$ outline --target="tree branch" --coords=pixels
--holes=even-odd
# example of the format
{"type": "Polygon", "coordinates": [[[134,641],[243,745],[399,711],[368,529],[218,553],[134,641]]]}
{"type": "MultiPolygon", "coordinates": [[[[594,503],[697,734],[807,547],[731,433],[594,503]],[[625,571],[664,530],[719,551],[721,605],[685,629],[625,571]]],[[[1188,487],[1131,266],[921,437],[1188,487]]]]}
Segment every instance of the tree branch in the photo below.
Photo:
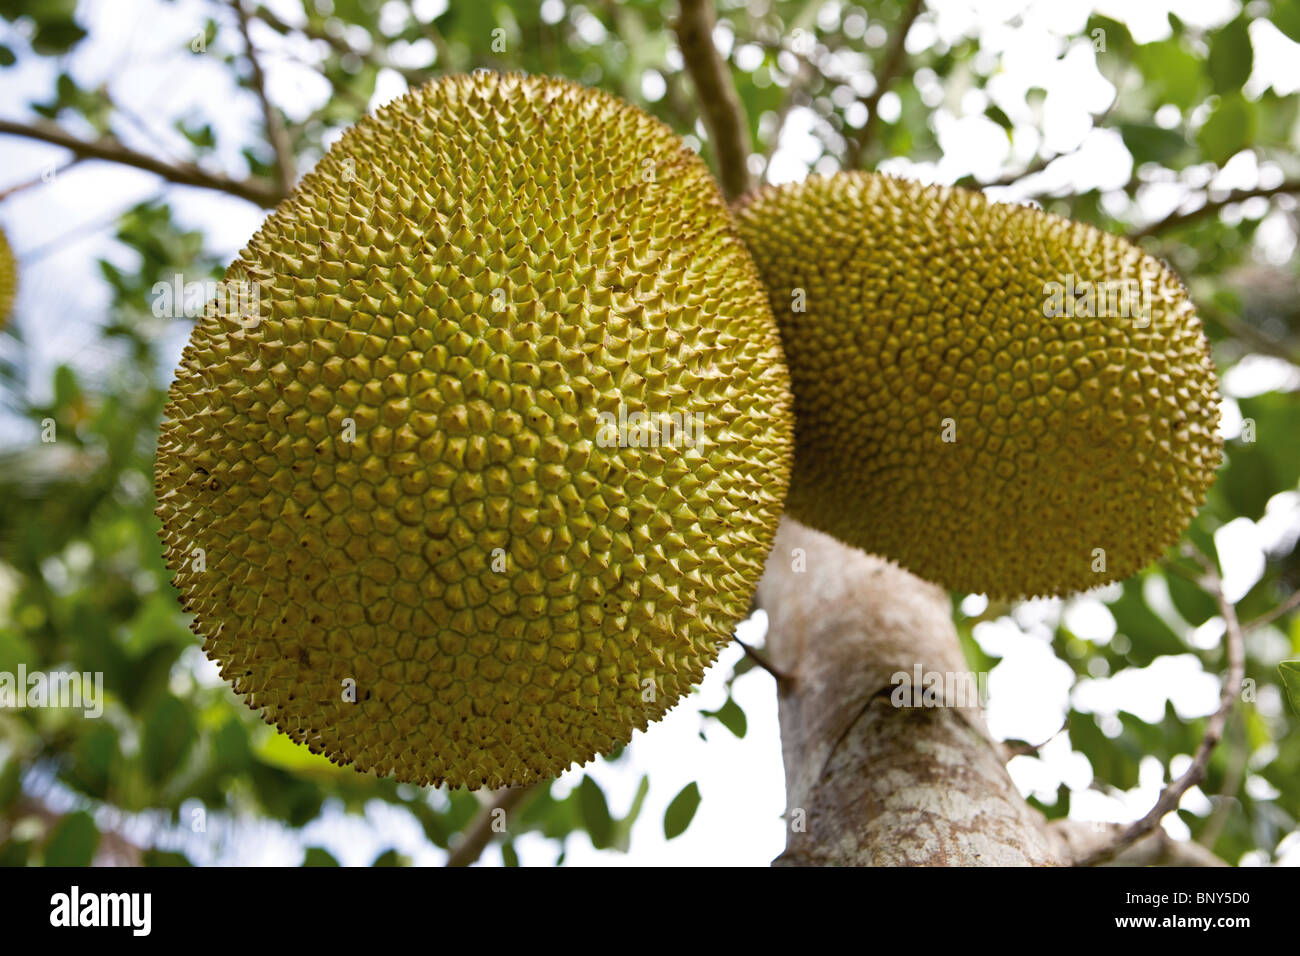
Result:
{"type": "Polygon", "coordinates": [[[737,638],[733,638],[745,654],[759,667],[769,674],[780,684],[788,681],[790,677],[775,668],[765,656],[758,651],[737,638]]]}
{"type": "MultiPolygon", "coordinates": [[[[1227,335],[1249,350],[1261,354],[1281,359],[1294,365],[1300,365],[1300,353],[1286,343],[1270,337],[1255,327],[1206,303],[1200,303],[1198,310],[1204,318],[1221,327],[1227,335]]],[[[1245,629],[1255,626],[1252,622],[1245,629]]]]}
{"type": "Polygon", "coordinates": [[[58,175],[74,167],[81,161],[81,157],[75,157],[58,167],[52,166],[35,178],[19,183],[0,191],[0,201],[22,191],[55,181],[58,175]]]}
{"type": "MultiPolygon", "coordinates": [[[[759,588],[759,602],[769,615],[768,654],[790,680],[778,686],[779,715],[787,785],[787,847],[776,865],[1067,865],[1104,856],[1119,865],[1224,865],[1205,847],[1173,839],[1156,827],[1130,837],[1132,828],[1074,820],[1048,821],[1025,802],[1005,769],[1006,748],[992,739],[984,725],[977,693],[966,693],[971,675],[956,635],[948,593],[890,563],[847,546],[784,518],[759,588]],[[787,557],[794,548],[803,551],[805,572],[795,572],[787,557]],[[916,700],[918,674],[933,697],[916,700]],[[904,700],[890,699],[901,689],[904,700]]],[[[1237,646],[1227,686],[1239,685],[1241,658],[1237,646]]]]}
{"type": "Polygon", "coordinates": [[[1233,808],[1241,805],[1237,798],[1243,781],[1250,751],[1246,737],[1244,720],[1238,714],[1238,719],[1230,721],[1225,732],[1228,736],[1230,749],[1223,784],[1218,794],[1211,798],[1215,808],[1196,842],[1207,849],[1213,850],[1233,808]]]}
{"type": "Polygon", "coordinates": [[[792,680],[778,685],[779,715],[787,785],[787,846],[777,865],[1059,865],[1069,860],[1041,816],[1022,799],[1004,766],[1002,751],[985,730],[976,693],[961,698],[954,679],[934,706],[916,706],[910,690],[916,670],[964,680],[971,676],[956,635],[948,593],[883,560],[852,548],[784,518],[759,588],[759,602],[769,613],[767,650],[774,664],[792,680]],[[902,673],[909,702],[896,707],[890,697],[902,673]],[[806,572],[796,572],[787,557],[795,547],[804,552],[806,572]]]}
{"type": "Polygon", "coordinates": [[[1068,727],[1068,723],[1039,743],[1034,744],[1024,740],[1014,739],[1007,739],[1002,741],[1002,746],[1006,762],[1018,756],[1038,756],[1042,748],[1065,732],[1068,727]]]}
{"type": "Polygon", "coordinates": [[[244,7],[243,0],[230,0],[236,15],[250,65],[252,85],[261,104],[267,138],[274,151],[282,191],[287,194],[293,187],[296,177],[296,163],[286,129],[279,113],[270,100],[266,90],[266,80],[257,52],[250,35],[248,14],[244,7]]]}
{"type": "Polygon", "coordinates": [[[1210,758],[1222,735],[1234,702],[1240,692],[1245,667],[1244,636],[1233,604],[1225,597],[1218,572],[1205,556],[1199,555],[1205,569],[1207,589],[1212,591],[1219,605],[1226,627],[1225,641],[1228,664],[1228,673],[1222,685],[1219,707],[1207,722],[1205,733],[1189,767],[1180,777],[1165,788],[1150,811],[1140,819],[1124,828],[1114,842],[1095,851],[1081,859],[1076,865],[1085,866],[1099,865],[1115,857],[1127,847],[1157,828],[1166,814],[1177,808],[1183,794],[1205,778],[1210,758]]]}
{"type": "MultiPolygon", "coordinates": [[[[374,52],[363,52],[356,49],[343,37],[315,27],[310,23],[297,27],[285,22],[264,6],[260,5],[250,14],[281,35],[298,33],[310,39],[324,42],[340,56],[354,56],[379,68],[390,69],[400,74],[410,87],[420,86],[429,79],[429,71],[417,68],[398,67],[374,52]]],[[[438,54],[438,65],[446,69],[445,45],[440,42],[440,35],[431,23],[424,26],[434,43],[438,54]]]]}
{"type": "Polygon", "coordinates": [[[866,152],[873,140],[878,119],[878,107],[880,100],[890,87],[902,68],[906,55],[905,40],[913,24],[924,8],[924,0],[911,0],[903,17],[896,26],[890,47],[875,76],[875,86],[870,95],[861,101],[868,111],[867,118],[855,137],[849,140],[846,155],[845,169],[858,169],[866,152]]]}
{"type": "Polygon", "coordinates": [[[958,181],[957,185],[968,185],[972,188],[1012,187],[1031,177],[1044,171],[1057,160],[1078,154],[1093,131],[1105,128],[1105,124],[1119,105],[1123,91],[1123,79],[1115,81],[1117,93],[1105,110],[1092,119],[1092,124],[1088,134],[1083,137],[1077,145],[1070,149],[1048,155],[1037,156],[1020,171],[1006,174],[990,182],[980,182],[972,176],[967,176],[958,181]]]}
{"type": "Polygon", "coordinates": [[[1300,179],[1284,180],[1278,186],[1233,190],[1220,200],[1208,200],[1201,206],[1188,212],[1175,212],[1163,218],[1131,232],[1128,237],[1133,240],[1149,237],[1194,223],[1215,214],[1226,206],[1256,197],[1270,198],[1284,194],[1300,194],[1300,179]]]}
{"type": "MultiPolygon", "coordinates": [[[[1201,844],[1173,839],[1162,829],[1156,829],[1126,847],[1105,865],[1128,867],[1163,866],[1192,867],[1223,867],[1229,865],[1201,844]]],[[[1102,824],[1072,819],[1058,819],[1049,823],[1049,831],[1065,845],[1065,856],[1075,859],[1083,859],[1092,854],[1098,845],[1109,845],[1122,830],[1119,824],[1102,824]]]]}
{"type": "Polygon", "coordinates": [[[809,79],[818,75],[813,66],[807,58],[792,54],[797,57],[798,69],[790,80],[789,86],[776,112],[776,120],[769,140],[765,143],[762,151],[763,163],[763,182],[770,181],[771,159],[779,147],[783,132],[792,110],[798,105],[809,79]]]}
{"type": "Polygon", "coordinates": [[[279,186],[251,179],[242,181],[206,171],[193,163],[172,164],[131,149],[115,138],[105,137],[92,141],[80,139],[52,125],[31,125],[0,119],[0,135],[18,136],[44,142],[70,150],[81,159],[112,162],[148,171],[174,184],[211,189],[239,197],[265,208],[274,207],[285,195],[279,186]]]}
{"type": "Polygon", "coordinates": [[[684,62],[695,87],[696,96],[719,166],[720,183],[728,201],[748,192],[753,182],[747,165],[751,149],[748,121],[729,70],[716,49],[712,34],[716,22],[711,0],[680,0],[676,31],[684,62]]]}
{"type": "Polygon", "coordinates": [[[1243,633],[1248,633],[1258,628],[1266,625],[1283,616],[1300,605],[1300,591],[1295,591],[1286,600],[1277,607],[1246,622],[1242,627],[1243,633]]]}
{"type": "Polygon", "coordinates": [[[493,828],[499,810],[507,815],[533,793],[533,786],[497,790],[492,801],[484,806],[463,834],[461,840],[451,849],[445,867],[467,867],[478,859],[496,832],[493,828]]]}

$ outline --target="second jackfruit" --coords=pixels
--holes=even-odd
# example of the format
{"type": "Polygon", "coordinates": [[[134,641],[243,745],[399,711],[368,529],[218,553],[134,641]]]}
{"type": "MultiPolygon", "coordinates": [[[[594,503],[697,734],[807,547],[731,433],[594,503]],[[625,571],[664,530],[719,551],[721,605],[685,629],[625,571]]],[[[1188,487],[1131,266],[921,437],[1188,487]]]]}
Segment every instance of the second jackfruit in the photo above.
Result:
{"type": "Polygon", "coordinates": [[[1221,458],[1215,375],[1198,319],[1179,280],[1165,265],[1122,238],[1026,206],[998,204],[980,194],[870,174],[843,174],[761,191],[740,205],[739,224],[766,284],[783,337],[795,397],[796,457],[787,511],[794,517],[948,587],[1010,598],[1084,590],[1129,575],[1159,556],[1181,533],[1202,502],[1221,458]]]}

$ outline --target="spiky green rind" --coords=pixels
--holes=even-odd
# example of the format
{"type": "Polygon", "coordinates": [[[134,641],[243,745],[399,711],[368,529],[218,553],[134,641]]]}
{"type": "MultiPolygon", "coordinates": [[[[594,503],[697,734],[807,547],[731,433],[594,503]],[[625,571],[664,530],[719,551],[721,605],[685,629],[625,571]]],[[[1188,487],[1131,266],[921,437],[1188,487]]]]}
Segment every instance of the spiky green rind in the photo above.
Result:
{"type": "Polygon", "coordinates": [[[1221,457],[1216,376],[1198,319],[1181,283],[1166,266],[1123,238],[1025,206],[993,203],[979,193],[864,173],[844,174],[762,191],[741,205],[738,224],[767,286],[790,366],[796,413],[796,460],[788,507],[795,518],[951,588],[1003,597],[1062,594],[1124,578],[1160,556],[1178,538],[1204,500],[1221,457]]]}
{"type": "Polygon", "coordinates": [[[257,284],[256,316],[216,307],[197,325],[172,387],[155,472],[167,559],[208,654],[251,707],[290,736],[337,762],[419,783],[496,787],[525,784],[622,745],[697,683],[746,612],[783,505],[793,445],[788,378],[764,291],[706,168],[663,124],[603,93],[553,79],[478,74],[445,78],[400,98],[349,130],[257,233],[226,278],[257,284]],[[610,432],[622,405],[625,418],[640,411],[700,425],[693,438],[674,431],[610,432]]]}

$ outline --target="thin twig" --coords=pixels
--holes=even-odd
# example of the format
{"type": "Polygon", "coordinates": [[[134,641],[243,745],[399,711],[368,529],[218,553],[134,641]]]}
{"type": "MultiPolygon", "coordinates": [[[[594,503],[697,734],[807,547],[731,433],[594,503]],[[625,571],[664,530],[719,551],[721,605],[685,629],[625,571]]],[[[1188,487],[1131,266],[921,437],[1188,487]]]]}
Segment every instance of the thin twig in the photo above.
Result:
{"type": "Polygon", "coordinates": [[[162,200],[163,194],[159,193],[153,196],[132,203],[105,216],[81,223],[30,249],[15,252],[17,259],[27,268],[51,252],[61,251],[68,245],[87,237],[119,222],[133,207],[151,205],[162,200]]]}
{"type": "Polygon", "coordinates": [[[1272,187],[1260,187],[1230,191],[1224,198],[1216,200],[1208,200],[1201,206],[1188,212],[1174,213],[1129,233],[1129,238],[1135,240],[1151,236],[1185,226],[1211,216],[1229,205],[1255,197],[1271,198],[1279,195],[1300,193],[1300,179],[1290,179],[1272,187]]]}
{"type": "Polygon", "coordinates": [[[1203,302],[1198,305],[1198,310],[1204,318],[1220,326],[1229,336],[1245,348],[1256,353],[1281,359],[1293,365],[1300,365],[1300,352],[1286,343],[1273,338],[1253,326],[1203,302]]]}
{"type": "Polygon", "coordinates": [[[702,114],[719,167],[720,182],[727,200],[733,199],[749,191],[752,181],[748,165],[751,146],[748,122],[729,69],[722,59],[713,41],[713,31],[716,21],[711,0],[680,0],[676,31],[684,62],[694,84],[697,102],[702,114]]]}
{"type": "Polygon", "coordinates": [[[1285,615],[1300,605],[1300,590],[1294,592],[1281,604],[1272,610],[1256,617],[1245,623],[1242,628],[1243,633],[1249,633],[1259,627],[1264,626],[1285,615]]]}
{"type": "Polygon", "coordinates": [[[266,80],[257,51],[252,41],[249,28],[249,17],[242,0],[230,0],[237,17],[251,71],[252,86],[261,104],[267,138],[275,154],[281,188],[286,194],[291,190],[296,179],[296,164],[289,138],[280,114],[268,96],[266,88],[266,80]]]}
{"type": "Polygon", "coordinates": [[[790,677],[779,670],[760,652],[736,638],[736,642],[747,656],[758,666],[770,674],[778,683],[785,684],[790,681],[790,677]]]}
{"type": "Polygon", "coordinates": [[[499,811],[507,815],[532,794],[534,787],[530,786],[498,790],[491,802],[485,804],[463,833],[461,839],[450,851],[445,866],[450,867],[468,866],[478,860],[482,853],[497,831],[493,828],[499,811]]]}
{"type": "Polygon", "coordinates": [[[673,115],[679,131],[688,131],[693,129],[698,115],[691,99],[685,92],[680,73],[675,71],[664,70],[664,78],[666,86],[665,101],[673,115]]]}
{"type": "Polygon", "coordinates": [[[1068,730],[1068,721],[1062,727],[1039,743],[1035,744],[1019,739],[1009,739],[1001,742],[1005,755],[1005,762],[1009,762],[1013,758],[1017,756],[1038,756],[1041,749],[1068,730]]]}
{"type": "Polygon", "coordinates": [[[900,72],[905,61],[905,40],[913,24],[924,8],[924,0],[911,0],[902,18],[895,28],[890,48],[875,75],[875,86],[871,93],[861,101],[867,110],[866,120],[855,137],[849,140],[846,155],[845,169],[857,169],[873,140],[878,119],[878,107],[880,101],[900,72]]]}
{"type": "MultiPolygon", "coordinates": [[[[972,177],[962,177],[981,189],[996,187],[1013,187],[1025,180],[1044,171],[1057,160],[1075,155],[1080,152],[1087,141],[1087,134],[1078,144],[1070,149],[1043,156],[1038,156],[1018,172],[1010,173],[988,182],[978,182],[972,177]]],[[[1092,125],[1090,131],[1105,128],[1105,124],[1117,107],[1121,99],[1123,80],[1116,81],[1117,93],[1105,110],[1092,119],[1092,125]]]]}
{"type": "Polygon", "coordinates": [[[821,77],[814,64],[806,57],[794,53],[798,67],[795,73],[790,79],[789,86],[776,112],[776,121],[769,139],[762,150],[763,164],[763,181],[768,182],[772,158],[779,146],[784,129],[790,115],[804,91],[811,77],[821,77]]]}
{"type": "MultiPolygon", "coordinates": [[[[294,26],[282,20],[266,7],[260,5],[251,11],[251,16],[262,21],[281,36],[297,32],[310,39],[324,42],[340,56],[351,56],[380,68],[390,69],[400,74],[410,87],[419,86],[429,79],[429,70],[396,66],[374,51],[365,52],[354,48],[344,37],[314,26],[309,22],[301,26],[294,26]]],[[[447,68],[442,48],[438,46],[438,66],[447,68]]],[[[438,36],[436,29],[431,23],[424,26],[432,38],[438,36]]],[[[435,39],[435,47],[439,42],[435,39]]]]}
{"type": "Polygon", "coordinates": [[[266,208],[274,207],[285,195],[279,185],[253,180],[236,180],[217,173],[209,173],[193,163],[169,163],[131,149],[115,138],[105,137],[93,141],[80,139],[53,125],[31,125],[0,119],[0,135],[19,136],[52,144],[70,150],[80,159],[108,161],[148,171],[171,183],[210,189],[237,196],[266,208]]]}
{"type": "Polygon", "coordinates": [[[55,181],[59,175],[75,166],[81,161],[81,157],[76,157],[59,166],[43,171],[41,175],[7,188],[0,192],[0,200],[4,200],[17,193],[45,184],[55,181]]]}
{"type": "Polygon", "coordinates": [[[1222,788],[1213,800],[1215,808],[1196,842],[1208,849],[1213,850],[1234,806],[1240,805],[1237,796],[1243,780],[1249,753],[1249,747],[1245,738],[1244,721],[1239,714],[1228,726],[1230,754],[1222,788]]]}
{"type": "Polygon", "coordinates": [[[1038,156],[1021,170],[1007,174],[991,181],[983,182],[970,176],[971,184],[978,188],[1011,187],[1028,178],[1044,171],[1050,164],[1063,157],[1077,151],[1079,147],[1065,153],[1056,153],[1045,156],[1038,156]]]}
{"type": "Polygon", "coordinates": [[[1205,587],[1215,595],[1226,627],[1225,640],[1228,665],[1228,673],[1222,685],[1219,707],[1209,718],[1204,735],[1189,767],[1180,777],[1165,788],[1150,811],[1139,820],[1124,828],[1117,840],[1079,861],[1077,866],[1096,866],[1111,859],[1138,839],[1158,827],[1166,814],[1177,808],[1183,794],[1205,778],[1210,758],[1223,734],[1228,716],[1240,690],[1245,668],[1244,637],[1233,603],[1225,597],[1218,571],[1208,559],[1197,554],[1205,569],[1205,587]]]}

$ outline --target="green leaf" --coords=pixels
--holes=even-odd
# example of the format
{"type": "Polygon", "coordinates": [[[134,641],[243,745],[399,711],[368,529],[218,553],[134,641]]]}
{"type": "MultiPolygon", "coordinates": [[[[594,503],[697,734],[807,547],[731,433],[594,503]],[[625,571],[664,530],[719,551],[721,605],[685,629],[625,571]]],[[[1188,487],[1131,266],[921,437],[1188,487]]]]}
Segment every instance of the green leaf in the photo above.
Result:
{"type": "Polygon", "coordinates": [[[183,118],[174,123],[176,129],[189,140],[192,144],[201,149],[209,149],[214,148],[216,144],[215,135],[211,124],[205,124],[201,126],[189,126],[183,118]]]}
{"type": "Polygon", "coordinates": [[[59,55],[67,52],[87,35],[86,31],[78,25],[70,17],[50,20],[38,24],[36,32],[31,41],[33,50],[42,55],[59,55]]]}
{"type": "Polygon", "coordinates": [[[613,833],[613,823],[604,794],[600,787],[590,776],[585,775],[578,788],[578,801],[582,819],[593,845],[597,849],[604,849],[610,846],[613,833]]]}
{"type": "Polygon", "coordinates": [[[1269,494],[1292,489],[1300,482],[1300,443],[1294,439],[1300,432],[1300,397],[1291,392],[1272,392],[1240,400],[1241,414],[1253,424],[1253,442],[1240,441],[1242,446],[1250,447],[1267,456],[1277,483],[1269,487],[1269,494]]]}
{"type": "Polygon", "coordinates": [[[703,716],[715,718],[738,738],[744,738],[747,731],[747,721],[744,710],[729,696],[718,711],[700,711],[703,716]]]}
{"type": "Polygon", "coordinates": [[[301,867],[336,867],[341,866],[334,856],[322,847],[313,846],[306,848],[303,861],[301,867]]]}
{"type": "Polygon", "coordinates": [[[146,775],[151,782],[160,783],[178,769],[194,744],[197,735],[190,708],[174,696],[169,694],[161,698],[146,719],[141,744],[141,755],[146,775]]]}
{"type": "Polygon", "coordinates": [[[45,847],[44,862],[46,866],[85,867],[91,864],[100,837],[91,815],[83,810],[67,815],[57,824],[45,847]]]}
{"type": "Polygon", "coordinates": [[[1097,779],[1121,789],[1130,789],[1138,784],[1138,756],[1136,742],[1126,742],[1124,733],[1113,739],[1103,734],[1094,715],[1071,711],[1067,721],[1069,738],[1073,748],[1087,757],[1097,779]]]}
{"type": "Polygon", "coordinates": [[[1293,709],[1300,715],[1300,660],[1282,661],[1278,666],[1279,672],[1286,690],[1288,698],[1293,709]]]}
{"type": "Polygon", "coordinates": [[[1248,30],[1248,19],[1242,15],[1210,35],[1207,68],[1214,91],[1218,93],[1226,93],[1240,90],[1249,78],[1253,64],[1253,51],[1248,30]]]}
{"type": "Polygon", "coordinates": [[[400,867],[408,865],[407,859],[400,854],[396,849],[389,849],[378,855],[372,863],[370,867],[400,867]]]}
{"type": "Polygon", "coordinates": [[[11,840],[0,843],[0,868],[9,868],[22,867],[28,865],[31,853],[32,843],[28,840],[11,840]]]}
{"type": "Polygon", "coordinates": [[[1203,78],[1201,64],[1198,58],[1185,49],[1177,35],[1167,39],[1138,46],[1135,51],[1135,58],[1153,94],[1156,105],[1171,103],[1183,110],[1189,109],[1199,101],[1203,78]]]}
{"type": "Polygon", "coordinates": [[[1150,162],[1166,163],[1175,157],[1187,147],[1187,141],[1181,129],[1164,129],[1152,123],[1133,123],[1119,123],[1119,131],[1126,147],[1133,157],[1135,164],[1150,162]]]}
{"type": "Polygon", "coordinates": [[[1270,498],[1277,493],[1295,488],[1300,478],[1300,443],[1293,439],[1300,430],[1300,403],[1295,393],[1269,393],[1239,400],[1243,419],[1243,435],[1227,444],[1227,464],[1220,476],[1221,493],[1236,514],[1255,520],[1262,516],[1270,498]]]}
{"type": "Polygon", "coordinates": [[[1125,581],[1119,598],[1107,605],[1115,619],[1118,632],[1129,638],[1131,646],[1125,657],[1128,664],[1142,667],[1148,666],[1156,657],[1184,653],[1188,648],[1166,622],[1150,609],[1143,598],[1141,579],[1134,577],[1125,581]]]}
{"type": "Polygon", "coordinates": [[[1219,481],[1221,494],[1225,497],[1230,508],[1238,515],[1256,520],[1264,514],[1269,499],[1281,488],[1268,457],[1252,444],[1242,444],[1232,442],[1227,445],[1227,465],[1222,469],[1219,481]]]}
{"type": "Polygon", "coordinates": [[[1276,27],[1293,42],[1300,43],[1300,3],[1296,3],[1295,0],[1274,0],[1270,18],[1276,27]]]}
{"type": "Polygon", "coordinates": [[[142,856],[143,865],[147,867],[193,867],[192,863],[183,853],[153,849],[147,849],[142,856]]]}
{"type": "Polygon", "coordinates": [[[1197,134],[1197,142],[1206,158],[1221,166],[1242,149],[1249,145],[1254,133],[1255,122],[1253,107],[1239,94],[1223,96],[1197,134]]]}
{"type": "Polygon", "coordinates": [[[107,799],[114,769],[120,748],[117,731],[110,723],[95,721],[81,737],[75,746],[73,763],[62,776],[65,781],[85,793],[98,799],[107,799]]]}
{"type": "Polygon", "coordinates": [[[6,809],[14,803],[21,794],[21,775],[22,769],[20,761],[11,756],[0,770],[0,810],[6,809]]]}
{"type": "Polygon", "coordinates": [[[504,866],[509,867],[518,867],[520,863],[518,855],[512,841],[507,841],[502,844],[501,849],[504,866]]]}
{"type": "Polygon", "coordinates": [[[649,790],[649,779],[648,775],[643,774],[631,805],[628,811],[622,818],[615,821],[610,845],[621,852],[627,852],[629,848],[631,831],[641,812],[644,802],[649,790]]]}
{"type": "Polygon", "coordinates": [[[699,805],[701,798],[697,783],[692,782],[676,795],[665,810],[664,821],[664,833],[666,839],[671,840],[685,832],[693,819],[699,805]]]}
{"type": "Polygon", "coordinates": [[[1192,581],[1178,573],[1168,573],[1166,579],[1172,601],[1177,611],[1191,626],[1197,627],[1219,612],[1217,602],[1192,581]]]}
{"type": "Polygon", "coordinates": [[[67,409],[79,401],[82,394],[76,373],[72,368],[66,365],[61,365],[55,370],[54,379],[54,402],[56,407],[60,409],[67,409]]]}
{"type": "Polygon", "coordinates": [[[1013,129],[1014,124],[1006,113],[999,107],[993,104],[986,107],[984,112],[985,116],[1009,132],[1013,129]]]}

